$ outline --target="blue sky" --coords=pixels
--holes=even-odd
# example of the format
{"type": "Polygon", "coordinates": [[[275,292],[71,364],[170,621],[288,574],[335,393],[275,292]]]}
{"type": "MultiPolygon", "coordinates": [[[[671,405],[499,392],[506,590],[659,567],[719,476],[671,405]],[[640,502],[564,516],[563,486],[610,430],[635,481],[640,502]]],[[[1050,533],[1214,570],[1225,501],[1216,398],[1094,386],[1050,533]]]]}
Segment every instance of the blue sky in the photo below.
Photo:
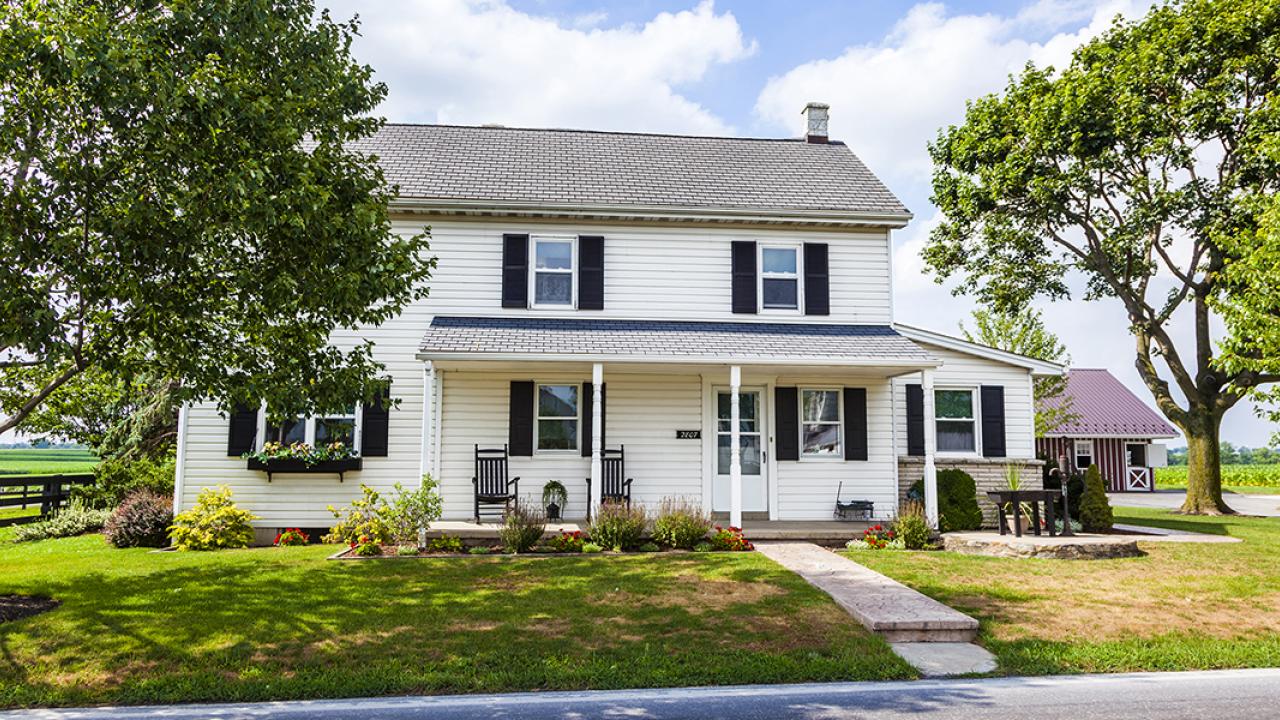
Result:
{"type": "MultiPolygon", "coordinates": [[[[845,141],[915,213],[915,221],[895,237],[895,301],[897,320],[955,334],[975,305],[926,276],[918,252],[939,216],[929,202],[929,162],[925,146],[939,128],[962,120],[965,100],[998,90],[1028,62],[1062,66],[1075,46],[1104,30],[1117,15],[1140,17],[1152,0],[970,0],[946,2],[749,2],[742,0],[644,0],[623,3],[600,0],[320,0],[341,17],[361,15],[363,36],[354,49],[391,88],[382,112],[393,121],[454,123],[780,137],[800,135],[802,106],[811,99],[831,104],[831,137],[845,141]]],[[[1074,301],[1042,306],[1048,324],[1068,344],[1075,366],[1108,368],[1150,404],[1150,398],[1133,368],[1133,342],[1115,303],[1074,301]]],[[[1273,429],[1242,404],[1226,417],[1223,437],[1238,444],[1265,445],[1273,429]]],[[[1190,340],[1186,318],[1174,318],[1174,336],[1190,340]]]]}

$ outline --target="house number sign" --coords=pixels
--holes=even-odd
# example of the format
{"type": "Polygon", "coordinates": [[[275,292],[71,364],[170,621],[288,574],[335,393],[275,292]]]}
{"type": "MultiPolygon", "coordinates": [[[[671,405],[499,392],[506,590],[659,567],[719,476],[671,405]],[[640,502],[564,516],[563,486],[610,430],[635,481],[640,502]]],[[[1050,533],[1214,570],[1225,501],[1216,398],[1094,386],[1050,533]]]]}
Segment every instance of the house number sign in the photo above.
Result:
{"type": "Polygon", "coordinates": [[[676,439],[701,439],[701,430],[676,430],[676,439]]]}

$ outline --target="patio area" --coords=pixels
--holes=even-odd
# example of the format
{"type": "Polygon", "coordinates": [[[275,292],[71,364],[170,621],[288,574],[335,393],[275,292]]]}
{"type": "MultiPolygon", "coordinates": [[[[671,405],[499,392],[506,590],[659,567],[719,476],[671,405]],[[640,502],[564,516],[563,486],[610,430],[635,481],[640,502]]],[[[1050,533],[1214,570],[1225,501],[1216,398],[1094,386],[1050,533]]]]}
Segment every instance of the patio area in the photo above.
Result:
{"type": "MultiPolygon", "coordinates": [[[[831,547],[842,546],[850,539],[861,536],[864,530],[876,523],[860,521],[787,521],[745,520],[743,529],[746,536],[753,541],[767,540],[780,541],[804,541],[831,547]]],[[[453,536],[466,540],[496,540],[502,524],[494,522],[439,521],[432,524],[428,537],[453,536]]],[[[587,531],[587,523],[580,521],[548,522],[546,531],[549,535],[564,532],[587,531]]],[[[728,525],[727,521],[716,521],[722,525],[728,525]]]]}

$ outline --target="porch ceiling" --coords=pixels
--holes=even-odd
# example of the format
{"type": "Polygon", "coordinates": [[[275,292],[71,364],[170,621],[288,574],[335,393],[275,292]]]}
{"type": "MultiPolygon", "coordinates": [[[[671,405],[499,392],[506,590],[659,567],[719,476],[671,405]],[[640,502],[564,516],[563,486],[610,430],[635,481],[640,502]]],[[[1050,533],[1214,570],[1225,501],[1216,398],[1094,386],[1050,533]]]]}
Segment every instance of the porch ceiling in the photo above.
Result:
{"type": "Polygon", "coordinates": [[[893,368],[904,371],[940,365],[926,350],[888,326],[757,322],[717,322],[436,316],[424,336],[418,358],[435,361],[606,362],[616,363],[774,365],[833,367],[893,368]]]}

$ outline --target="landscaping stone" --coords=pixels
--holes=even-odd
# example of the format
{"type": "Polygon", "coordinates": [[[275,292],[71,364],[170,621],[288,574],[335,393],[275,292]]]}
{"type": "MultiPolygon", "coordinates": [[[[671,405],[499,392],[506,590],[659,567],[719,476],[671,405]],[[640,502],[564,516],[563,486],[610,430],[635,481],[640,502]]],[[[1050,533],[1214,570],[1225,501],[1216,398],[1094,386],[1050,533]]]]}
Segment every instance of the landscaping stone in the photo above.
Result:
{"type": "Polygon", "coordinates": [[[831,596],[835,602],[871,631],[891,642],[920,643],[965,643],[976,638],[979,624],[976,620],[885,576],[835,553],[810,543],[800,542],[758,542],[756,550],[831,596]]]}
{"type": "Polygon", "coordinates": [[[966,554],[1019,558],[1039,558],[1081,560],[1135,557],[1144,555],[1138,546],[1138,538],[1134,536],[1094,535],[1076,535],[1071,537],[1026,535],[1019,537],[1012,535],[1000,535],[994,532],[965,532],[961,533],[948,533],[943,536],[944,550],[966,554]]]}
{"type": "Polygon", "coordinates": [[[921,643],[890,643],[894,652],[916,668],[924,678],[990,673],[997,669],[997,659],[989,651],[973,643],[951,643],[943,642],[921,643]]]}

